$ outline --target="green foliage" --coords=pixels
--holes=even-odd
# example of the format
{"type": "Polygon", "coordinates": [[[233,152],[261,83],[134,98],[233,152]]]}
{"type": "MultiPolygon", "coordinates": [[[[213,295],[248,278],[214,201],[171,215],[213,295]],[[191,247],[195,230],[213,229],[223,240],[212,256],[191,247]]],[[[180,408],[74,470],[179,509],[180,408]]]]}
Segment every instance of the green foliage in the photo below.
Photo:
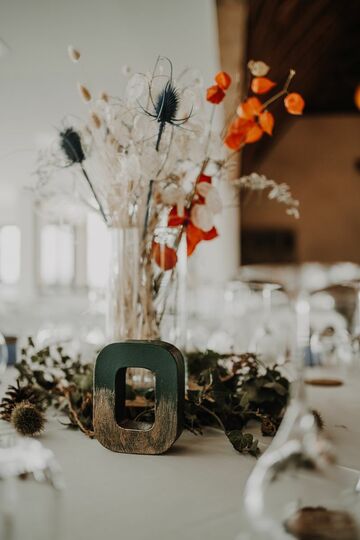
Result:
{"type": "Polygon", "coordinates": [[[281,373],[277,366],[270,368],[263,366],[256,356],[248,353],[242,355],[220,354],[213,351],[208,351],[201,353],[193,353],[188,356],[188,369],[190,377],[189,389],[186,396],[185,417],[185,426],[194,433],[201,433],[204,426],[220,427],[227,436],[235,449],[242,453],[248,453],[255,456],[259,455],[258,442],[251,434],[242,432],[251,419],[260,422],[263,435],[274,435],[281,420],[289,395],[289,382],[281,373]]]}
{"type": "MultiPolygon", "coordinates": [[[[185,428],[196,434],[202,434],[205,427],[212,427],[221,429],[238,452],[255,456],[259,455],[258,442],[251,434],[243,432],[250,421],[258,421],[264,435],[274,435],[280,422],[289,394],[289,381],[282,376],[280,369],[276,366],[270,368],[264,367],[254,354],[230,355],[219,354],[213,351],[187,354],[189,378],[189,387],[186,394],[184,422],[185,428]]],[[[44,409],[51,406],[61,410],[68,417],[70,426],[81,430],[90,437],[94,437],[93,426],[93,363],[84,364],[79,357],[71,358],[62,347],[47,347],[38,352],[30,338],[27,348],[23,349],[21,362],[16,366],[19,372],[17,386],[26,389],[16,393],[17,403],[22,395],[29,401],[33,394],[44,409]]],[[[154,389],[149,389],[144,392],[127,386],[127,400],[129,417],[135,419],[140,418],[152,421],[154,412],[154,389]],[[139,398],[143,406],[139,407],[139,398]]],[[[12,405],[8,401],[3,405],[8,413],[12,405]]]]}

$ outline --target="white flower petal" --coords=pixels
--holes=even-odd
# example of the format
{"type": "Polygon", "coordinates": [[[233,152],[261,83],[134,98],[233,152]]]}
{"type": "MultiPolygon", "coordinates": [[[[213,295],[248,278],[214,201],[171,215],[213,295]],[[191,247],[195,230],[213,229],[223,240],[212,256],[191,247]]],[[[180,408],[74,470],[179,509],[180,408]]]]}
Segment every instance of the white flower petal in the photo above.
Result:
{"type": "Polygon", "coordinates": [[[213,217],[212,213],[206,205],[195,204],[191,211],[191,220],[194,225],[199,228],[205,232],[209,231],[213,228],[214,224],[213,217]]]}
{"type": "Polygon", "coordinates": [[[214,186],[210,186],[211,189],[210,189],[205,197],[206,203],[206,205],[211,211],[214,214],[220,213],[222,209],[222,203],[219,192],[217,190],[214,186]]]}
{"type": "Polygon", "coordinates": [[[171,185],[166,186],[162,192],[162,200],[165,204],[172,205],[182,205],[185,197],[185,194],[182,188],[174,184],[169,184],[171,185]]]}
{"type": "Polygon", "coordinates": [[[199,195],[200,195],[205,198],[208,194],[212,187],[212,186],[210,183],[206,182],[199,182],[197,185],[196,189],[199,195]]]}

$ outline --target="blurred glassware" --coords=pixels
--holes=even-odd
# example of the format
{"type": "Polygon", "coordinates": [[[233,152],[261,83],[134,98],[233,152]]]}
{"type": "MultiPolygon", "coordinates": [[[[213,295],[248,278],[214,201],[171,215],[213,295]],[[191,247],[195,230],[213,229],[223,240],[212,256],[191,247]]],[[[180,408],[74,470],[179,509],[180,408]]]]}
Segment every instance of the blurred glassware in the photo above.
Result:
{"type": "Polygon", "coordinates": [[[341,284],[352,289],[355,295],[355,307],[352,321],[350,330],[353,362],[354,367],[360,367],[360,278],[359,278],[346,281],[341,284]]]}
{"type": "Polygon", "coordinates": [[[5,338],[1,332],[0,333],[0,384],[4,373],[5,373],[8,362],[8,349],[5,338]]]}
{"type": "Polygon", "coordinates": [[[260,292],[262,300],[262,308],[261,323],[256,328],[249,343],[249,351],[258,354],[265,365],[271,365],[277,363],[284,363],[286,356],[286,342],[282,330],[276,322],[273,316],[272,309],[272,298],[273,292],[281,289],[280,285],[276,283],[269,283],[258,281],[246,282],[250,289],[256,293],[260,292]]]}
{"type": "Polygon", "coordinates": [[[260,457],[247,482],[244,495],[244,503],[249,523],[255,532],[251,538],[270,538],[274,540],[283,540],[291,538],[329,540],[355,540],[359,538],[359,495],[356,491],[357,476],[355,472],[343,469],[335,464],[333,448],[320,432],[314,415],[309,409],[306,398],[304,380],[304,368],[307,358],[310,330],[310,310],[308,298],[300,293],[295,303],[296,317],[296,336],[294,340],[294,365],[297,375],[296,379],[292,385],[292,396],[277,434],[267,451],[260,457]]]}
{"type": "Polygon", "coordinates": [[[38,540],[56,540],[61,537],[61,499],[60,495],[63,487],[62,475],[52,452],[42,446],[40,442],[35,440],[13,436],[0,439],[0,540],[23,540],[28,537],[38,540]]]}
{"type": "Polygon", "coordinates": [[[343,328],[335,328],[332,326],[327,326],[322,330],[317,332],[313,332],[310,341],[312,365],[320,366],[328,368],[343,368],[350,367],[352,363],[352,351],[351,338],[348,332],[343,328]]]}

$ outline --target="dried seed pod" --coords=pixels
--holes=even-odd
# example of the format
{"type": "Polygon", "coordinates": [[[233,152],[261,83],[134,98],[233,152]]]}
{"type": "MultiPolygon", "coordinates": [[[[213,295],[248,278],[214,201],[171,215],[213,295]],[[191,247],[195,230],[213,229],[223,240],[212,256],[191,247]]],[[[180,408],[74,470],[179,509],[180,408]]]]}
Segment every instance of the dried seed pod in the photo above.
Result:
{"type": "Polygon", "coordinates": [[[92,98],[90,91],[89,92],[88,88],[81,84],[78,84],[79,93],[85,102],[90,102],[92,98]]]}
{"type": "Polygon", "coordinates": [[[109,97],[107,93],[103,91],[100,95],[100,99],[107,103],[108,103],[109,99],[109,97]]]}
{"type": "Polygon", "coordinates": [[[96,112],[92,112],[91,115],[91,119],[94,126],[98,129],[101,127],[102,123],[101,119],[96,112]]]}
{"type": "Polygon", "coordinates": [[[76,63],[77,62],[78,62],[81,56],[81,53],[71,45],[69,45],[68,48],[68,53],[70,60],[76,63]]]}
{"type": "Polygon", "coordinates": [[[23,401],[15,406],[11,415],[11,422],[18,433],[24,436],[32,436],[40,434],[44,430],[45,420],[44,413],[31,403],[27,401],[23,401]]]}

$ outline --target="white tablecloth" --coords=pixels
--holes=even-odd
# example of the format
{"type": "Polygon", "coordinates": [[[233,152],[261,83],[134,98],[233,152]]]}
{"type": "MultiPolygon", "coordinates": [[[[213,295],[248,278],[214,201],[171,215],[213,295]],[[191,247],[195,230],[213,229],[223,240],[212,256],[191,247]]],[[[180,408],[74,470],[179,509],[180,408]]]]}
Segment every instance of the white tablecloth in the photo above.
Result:
{"type": "MultiPolygon", "coordinates": [[[[117,454],[106,450],[95,440],[90,440],[81,433],[67,429],[55,418],[50,418],[46,431],[40,439],[43,444],[52,449],[63,470],[66,486],[63,501],[63,512],[61,540],[203,540],[234,540],[242,527],[241,510],[244,484],[255,463],[255,459],[249,456],[243,456],[234,451],[225,436],[215,430],[208,430],[204,436],[196,437],[185,431],[168,454],[160,456],[149,456],[117,454]]],[[[339,463],[346,468],[353,469],[355,477],[360,469],[360,424],[359,420],[360,402],[360,377],[348,377],[344,386],[332,388],[309,387],[310,404],[320,411],[324,419],[327,431],[338,446],[339,463]]],[[[262,450],[272,439],[261,439],[262,450]]],[[[6,376],[9,382],[15,373],[9,370],[6,376]]]]}

